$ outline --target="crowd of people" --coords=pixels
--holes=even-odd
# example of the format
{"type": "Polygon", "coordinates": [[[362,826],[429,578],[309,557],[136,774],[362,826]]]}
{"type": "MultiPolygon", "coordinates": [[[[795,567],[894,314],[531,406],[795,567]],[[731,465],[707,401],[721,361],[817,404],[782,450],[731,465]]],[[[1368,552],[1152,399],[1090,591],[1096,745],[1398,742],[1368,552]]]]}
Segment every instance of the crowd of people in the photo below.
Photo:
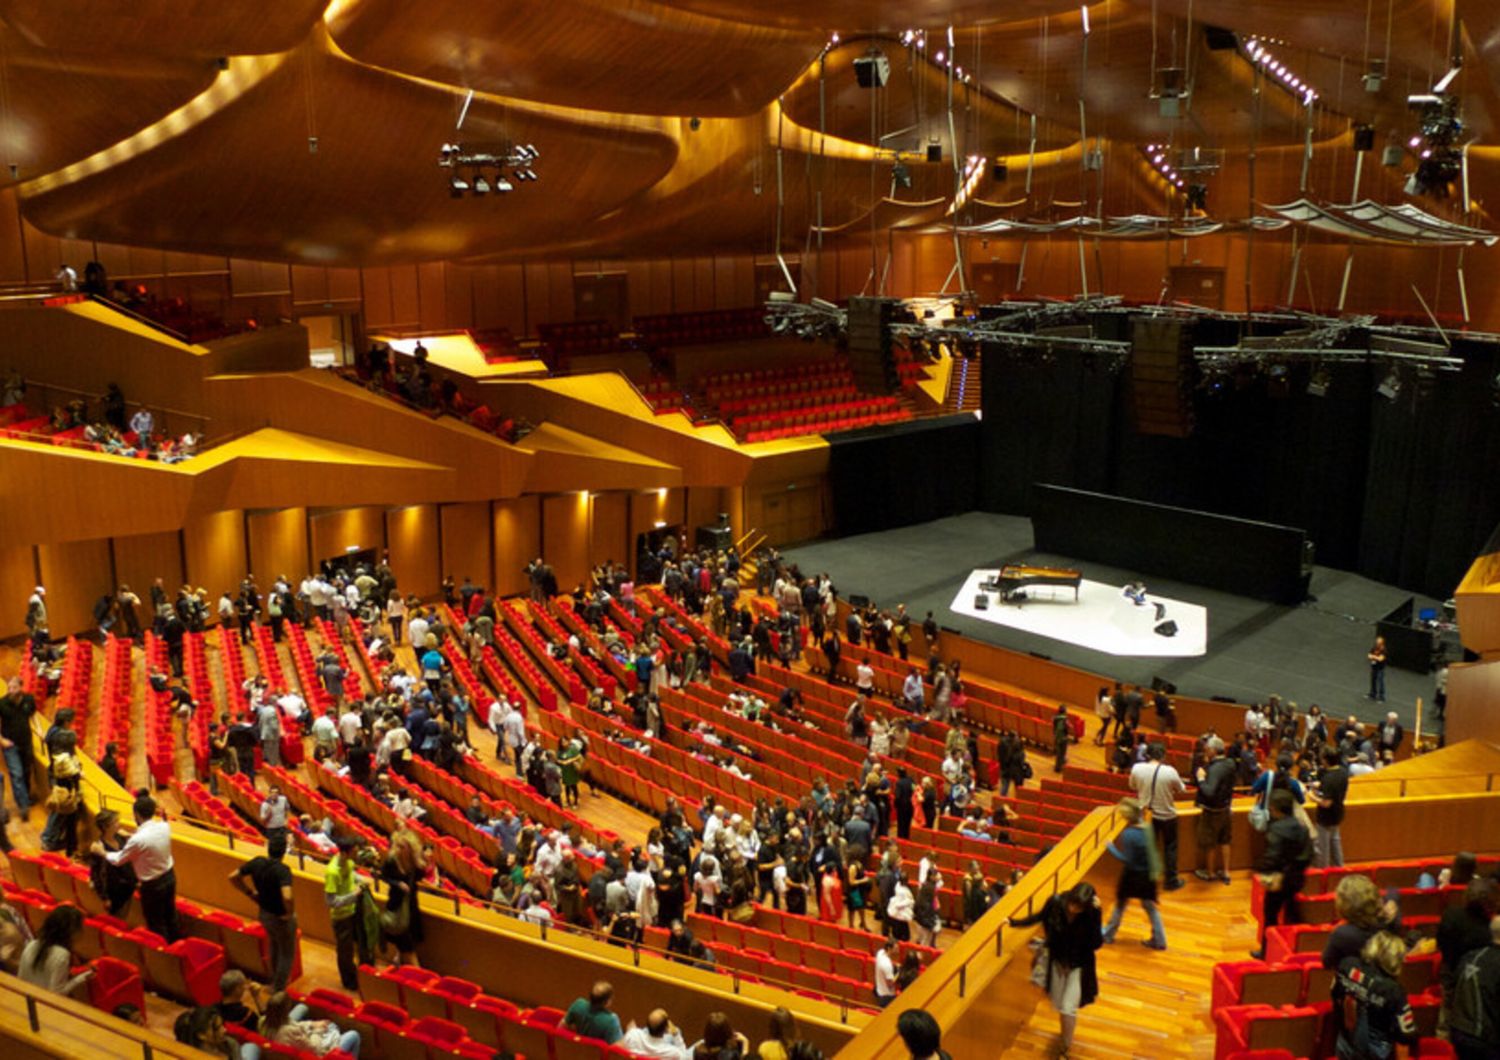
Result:
{"type": "Polygon", "coordinates": [[[146,405],[139,405],[133,414],[129,413],[125,396],[117,383],[110,383],[103,394],[94,403],[83,394],[55,405],[47,412],[33,414],[26,406],[29,387],[24,375],[11,369],[0,382],[0,418],[0,425],[12,422],[28,422],[45,416],[47,422],[32,433],[110,454],[131,458],[142,456],[165,463],[178,463],[196,456],[202,436],[189,431],[177,436],[158,430],[156,415],[146,405]]]}
{"type": "Polygon", "coordinates": [[[525,417],[500,416],[486,405],[471,399],[464,394],[451,374],[433,373],[428,350],[419,339],[409,357],[399,357],[385,342],[374,342],[359,359],[351,377],[374,391],[393,395],[413,406],[435,415],[451,415],[506,442],[518,441],[535,428],[525,417]]]}

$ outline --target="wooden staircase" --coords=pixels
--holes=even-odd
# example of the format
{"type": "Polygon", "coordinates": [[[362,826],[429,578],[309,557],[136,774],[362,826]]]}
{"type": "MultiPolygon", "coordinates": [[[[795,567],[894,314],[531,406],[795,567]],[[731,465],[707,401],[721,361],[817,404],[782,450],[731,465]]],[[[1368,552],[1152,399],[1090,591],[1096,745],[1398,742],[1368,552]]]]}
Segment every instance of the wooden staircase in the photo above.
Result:
{"type": "MultiPolygon", "coordinates": [[[[1203,1058],[1214,1054],[1214,1030],[1209,1012],[1213,968],[1218,962],[1245,959],[1255,946],[1255,922],[1250,912],[1250,885],[1247,874],[1238,872],[1232,885],[1198,882],[1187,872],[1188,886],[1163,895],[1161,906],[1169,949],[1158,953],[1139,945],[1150,933],[1144,910],[1134,901],[1127,910],[1115,943],[1101,948],[1098,957],[1099,996],[1095,1003],[1080,1010],[1072,1058],[1203,1058]]],[[[1006,1056],[1054,1056],[1057,1050],[1058,1018],[1039,989],[1034,991],[1037,1006],[1002,1052],[1006,1056]]],[[[1106,857],[1091,878],[1098,888],[1107,918],[1114,902],[1114,860],[1106,857]]]]}
{"type": "Polygon", "coordinates": [[[970,357],[954,357],[943,411],[950,413],[978,411],[981,405],[982,356],[977,353],[970,357]]]}

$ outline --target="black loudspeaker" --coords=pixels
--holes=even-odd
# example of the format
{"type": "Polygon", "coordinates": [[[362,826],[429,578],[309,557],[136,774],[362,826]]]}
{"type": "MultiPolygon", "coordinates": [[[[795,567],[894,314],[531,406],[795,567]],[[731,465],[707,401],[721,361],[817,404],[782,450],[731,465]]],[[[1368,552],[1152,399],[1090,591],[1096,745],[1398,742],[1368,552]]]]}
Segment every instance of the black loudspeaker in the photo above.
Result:
{"type": "Polygon", "coordinates": [[[869,54],[856,58],[853,63],[858,84],[864,88],[879,88],[885,85],[889,76],[889,61],[885,55],[877,51],[873,51],[869,54]]]}
{"type": "Polygon", "coordinates": [[[1131,318],[1130,396],[1135,428],[1139,434],[1181,438],[1190,437],[1193,429],[1193,410],[1191,400],[1193,361],[1192,322],[1179,319],[1137,316],[1131,318]]]}
{"type": "Polygon", "coordinates": [[[708,549],[718,551],[726,550],[733,545],[733,534],[730,528],[722,526],[701,526],[696,529],[695,542],[695,547],[699,549],[708,549]]]}
{"type": "Polygon", "coordinates": [[[937,163],[942,161],[942,148],[940,144],[936,143],[928,143],[926,151],[926,155],[928,163],[937,163]]]}
{"type": "Polygon", "coordinates": [[[1167,620],[1154,627],[1154,632],[1163,636],[1170,637],[1175,635],[1178,628],[1175,621],[1167,620]]]}
{"type": "Polygon", "coordinates": [[[865,608],[869,606],[870,600],[868,596],[857,594],[851,594],[848,598],[849,605],[854,608],[865,608]]]}
{"type": "Polygon", "coordinates": [[[982,592],[975,595],[974,606],[976,610],[987,610],[989,605],[989,598],[988,594],[982,592]]]}
{"type": "Polygon", "coordinates": [[[1232,50],[1237,49],[1238,43],[1236,35],[1233,31],[1212,25],[1204,25],[1205,42],[1210,50],[1232,50]]]}
{"type": "Polygon", "coordinates": [[[1355,125],[1353,132],[1353,146],[1355,151],[1361,152],[1373,150],[1375,139],[1375,131],[1372,125],[1355,125]]]}
{"type": "Polygon", "coordinates": [[[1001,160],[992,163],[992,179],[997,182],[1005,182],[1008,178],[1008,165],[1006,161],[1001,160]]]}

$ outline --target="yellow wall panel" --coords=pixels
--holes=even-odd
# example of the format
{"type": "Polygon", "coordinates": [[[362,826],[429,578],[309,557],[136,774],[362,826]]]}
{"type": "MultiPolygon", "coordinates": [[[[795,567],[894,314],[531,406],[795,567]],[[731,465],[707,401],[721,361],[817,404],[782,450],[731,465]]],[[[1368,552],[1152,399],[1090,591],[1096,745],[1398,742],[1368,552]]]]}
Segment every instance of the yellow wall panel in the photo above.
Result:
{"type": "Polygon", "coordinates": [[[267,512],[250,512],[247,518],[249,545],[249,570],[255,574],[258,585],[267,586],[280,574],[297,581],[312,568],[309,563],[305,508],[297,507],[267,512]]]}
{"type": "Polygon", "coordinates": [[[36,584],[35,549],[30,545],[0,548],[0,600],[7,601],[7,606],[0,608],[0,639],[25,634],[25,603],[36,584]]]}
{"type": "Polygon", "coordinates": [[[494,591],[502,596],[526,592],[530,583],[522,570],[541,553],[541,504],[539,495],[529,494],[516,498],[496,501],[493,506],[494,591]]]}
{"type": "Polygon", "coordinates": [[[586,578],[589,568],[589,528],[591,503],[587,493],[583,491],[545,496],[543,500],[543,531],[542,554],[553,569],[561,592],[569,592],[586,578]]]}
{"type": "MultiPolygon", "coordinates": [[[[182,583],[183,559],[179,534],[175,531],[158,533],[135,535],[114,538],[112,542],[116,582],[120,585],[127,585],[143,600],[143,605],[149,608],[149,591],[156,578],[160,578],[170,594],[182,583]]],[[[142,619],[150,612],[142,612],[142,619]]]]}
{"type": "MultiPolygon", "coordinates": [[[[55,638],[95,629],[92,613],[94,605],[100,596],[113,590],[110,557],[107,538],[87,541],[65,542],[39,546],[42,583],[48,589],[46,598],[51,632],[55,638]]],[[[24,599],[20,608],[24,616],[24,599]]]]}
{"type": "Polygon", "coordinates": [[[630,551],[628,541],[628,510],[630,495],[620,490],[594,494],[592,505],[592,522],[590,534],[590,566],[608,560],[629,565],[630,551]]]}
{"type": "Polygon", "coordinates": [[[490,504],[486,502],[444,505],[439,510],[441,531],[443,575],[451,575],[460,585],[467,576],[477,585],[488,586],[492,580],[490,504]]]}
{"type": "MultiPolygon", "coordinates": [[[[385,547],[385,529],[382,508],[366,506],[319,513],[310,517],[310,526],[313,554],[311,558],[314,565],[326,559],[337,558],[350,551],[360,551],[372,548],[379,554],[385,547]]],[[[292,577],[300,577],[302,572],[289,572],[292,577]]]]}
{"type": "Polygon", "coordinates": [[[384,514],[386,542],[390,565],[402,592],[427,598],[438,594],[441,574],[438,569],[438,519],[436,506],[428,504],[387,509],[384,514]]]}
{"type": "MultiPolygon", "coordinates": [[[[184,550],[189,582],[196,588],[206,588],[213,602],[224,590],[236,588],[248,569],[246,554],[245,513],[238,510],[225,510],[190,520],[183,530],[184,550]]],[[[175,598],[175,591],[180,587],[168,579],[164,583],[169,595],[175,598]]]]}

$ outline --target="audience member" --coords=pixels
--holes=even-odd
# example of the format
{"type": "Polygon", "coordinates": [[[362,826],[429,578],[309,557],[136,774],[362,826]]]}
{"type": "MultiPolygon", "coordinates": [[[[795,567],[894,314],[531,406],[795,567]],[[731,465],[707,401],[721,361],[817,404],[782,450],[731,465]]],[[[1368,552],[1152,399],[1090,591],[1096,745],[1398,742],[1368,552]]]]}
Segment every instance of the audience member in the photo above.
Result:
{"type": "Polygon", "coordinates": [[[35,938],[26,944],[21,953],[17,973],[21,980],[65,996],[75,996],[96,974],[93,968],[85,968],[76,975],[70,972],[76,959],[74,949],[75,942],[84,924],[84,915],[75,905],[65,904],[56,907],[45,917],[35,938]]]}
{"type": "Polygon", "coordinates": [[[619,1017],[610,1010],[613,998],[613,985],[602,980],[594,984],[588,996],[576,999],[566,1011],[562,1022],[564,1026],[583,1037],[599,1040],[611,1045],[624,1037],[619,1017]]]}

